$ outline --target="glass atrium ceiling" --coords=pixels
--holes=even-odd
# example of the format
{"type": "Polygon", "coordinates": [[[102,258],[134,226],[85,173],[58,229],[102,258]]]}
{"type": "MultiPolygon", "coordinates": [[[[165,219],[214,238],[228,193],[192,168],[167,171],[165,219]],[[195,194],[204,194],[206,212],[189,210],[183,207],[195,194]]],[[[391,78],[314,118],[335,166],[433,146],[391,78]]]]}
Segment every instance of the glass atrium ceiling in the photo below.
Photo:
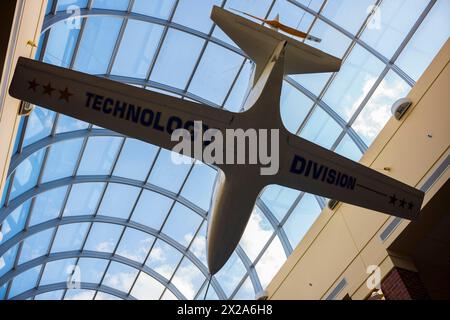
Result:
{"type": "MultiPolygon", "coordinates": [[[[209,18],[213,5],[242,10],[261,17],[273,18],[279,13],[282,22],[323,39],[322,43],[307,43],[344,60],[342,70],[336,74],[300,75],[286,77],[282,95],[281,111],[285,125],[290,131],[354,160],[358,161],[390,117],[390,104],[407,94],[450,35],[450,0],[152,0],[54,0],[49,3],[37,59],[54,64],[236,112],[240,111],[249,79],[251,65],[242,52],[209,18]],[[379,6],[379,13],[369,17],[373,5],[379,6]],[[67,13],[76,4],[82,10],[67,13]]],[[[206,222],[216,170],[203,164],[174,166],[170,160],[169,152],[98,127],[36,107],[35,111],[21,123],[5,191],[0,202],[0,299],[203,299],[208,281],[205,253],[206,222]],[[72,274],[75,285],[66,285],[72,274]]],[[[240,245],[224,268],[213,278],[207,299],[254,299],[256,293],[264,289],[316,219],[325,205],[327,199],[277,186],[270,186],[260,195],[240,245]]]]}

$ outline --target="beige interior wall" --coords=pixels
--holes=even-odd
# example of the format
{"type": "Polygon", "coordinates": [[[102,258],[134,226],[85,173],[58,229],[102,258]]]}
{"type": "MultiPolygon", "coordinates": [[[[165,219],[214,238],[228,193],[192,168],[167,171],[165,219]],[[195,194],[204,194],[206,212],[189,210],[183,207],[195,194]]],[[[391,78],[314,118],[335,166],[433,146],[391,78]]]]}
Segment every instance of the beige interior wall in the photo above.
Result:
{"type": "Polygon", "coordinates": [[[15,138],[20,119],[17,115],[20,103],[19,101],[9,96],[8,92],[9,84],[12,78],[16,63],[19,56],[34,58],[37,49],[31,45],[27,44],[30,40],[36,44],[38,44],[39,39],[46,8],[47,0],[17,0],[16,9],[10,37],[6,59],[2,73],[0,90],[0,195],[2,194],[6,178],[12,151],[14,146],[15,138]]]}
{"type": "MultiPolygon", "coordinates": [[[[371,292],[365,283],[368,278],[367,267],[371,265],[379,266],[383,277],[392,269],[393,263],[388,256],[386,249],[408,224],[404,219],[387,240],[383,243],[379,235],[393,219],[389,216],[342,203],[333,211],[325,209],[267,288],[269,299],[325,299],[340,281],[345,277],[347,284],[336,298],[341,299],[348,293],[353,299],[363,299],[371,292]]],[[[450,65],[450,41],[449,39],[430,66],[409,94],[414,104],[400,122],[392,118],[387,124],[360,162],[419,189],[450,152],[449,148],[450,140],[450,65]],[[390,167],[390,172],[382,171],[384,167],[390,167]]],[[[426,194],[424,206],[439,188],[450,176],[448,169],[426,194]]]]}

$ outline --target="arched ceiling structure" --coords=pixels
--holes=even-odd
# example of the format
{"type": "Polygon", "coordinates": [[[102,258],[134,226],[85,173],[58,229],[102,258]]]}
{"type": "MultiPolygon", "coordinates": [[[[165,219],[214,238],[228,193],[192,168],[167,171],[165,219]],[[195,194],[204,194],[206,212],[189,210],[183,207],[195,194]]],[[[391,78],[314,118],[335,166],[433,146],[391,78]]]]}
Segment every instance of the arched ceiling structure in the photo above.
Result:
{"type": "MultiPolygon", "coordinates": [[[[209,18],[212,5],[242,10],[258,16],[272,18],[279,14],[282,22],[306,31],[323,39],[322,43],[309,43],[344,60],[342,71],[333,74],[286,76],[282,95],[281,112],[285,126],[293,133],[358,161],[389,118],[391,103],[407,94],[450,34],[448,15],[450,4],[449,0],[341,0],[115,0],[52,0],[48,5],[37,59],[50,63],[236,112],[240,112],[249,79],[251,65],[245,55],[209,18]]],[[[204,299],[208,282],[205,242],[209,206],[216,170],[203,164],[174,166],[171,162],[169,152],[94,126],[37,107],[29,117],[22,120],[5,190],[0,203],[0,299],[204,299]]],[[[248,226],[239,246],[226,266],[212,279],[207,299],[253,299],[256,293],[264,289],[326,205],[326,199],[278,186],[269,186],[259,197],[248,226]]]]}

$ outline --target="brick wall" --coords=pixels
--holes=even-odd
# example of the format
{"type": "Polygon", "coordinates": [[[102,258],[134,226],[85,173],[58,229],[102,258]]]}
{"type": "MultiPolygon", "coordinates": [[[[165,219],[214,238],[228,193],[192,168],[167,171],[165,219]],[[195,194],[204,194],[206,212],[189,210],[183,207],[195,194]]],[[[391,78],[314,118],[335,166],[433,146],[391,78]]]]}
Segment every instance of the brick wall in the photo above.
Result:
{"type": "Polygon", "coordinates": [[[417,272],[415,272],[399,268],[395,268],[389,272],[389,273],[383,280],[381,284],[381,288],[386,299],[389,300],[420,300],[429,299],[427,292],[417,272]]]}

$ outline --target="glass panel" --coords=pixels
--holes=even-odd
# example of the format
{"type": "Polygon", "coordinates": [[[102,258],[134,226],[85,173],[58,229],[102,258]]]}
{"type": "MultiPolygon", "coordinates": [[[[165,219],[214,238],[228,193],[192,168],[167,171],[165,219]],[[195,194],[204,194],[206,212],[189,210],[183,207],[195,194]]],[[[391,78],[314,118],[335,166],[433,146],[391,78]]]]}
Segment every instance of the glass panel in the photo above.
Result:
{"type": "Polygon", "coordinates": [[[87,19],[85,27],[76,58],[74,69],[83,72],[91,74],[106,74],[107,70],[120,29],[122,25],[122,19],[111,17],[94,17],[87,19]]]}
{"type": "Polygon", "coordinates": [[[58,290],[56,291],[52,291],[35,296],[34,300],[61,300],[64,293],[64,290],[58,290]]]}
{"type": "Polygon", "coordinates": [[[45,151],[45,149],[41,149],[30,156],[26,159],[19,165],[15,171],[15,173],[12,187],[11,188],[10,199],[14,199],[14,198],[30,189],[35,186],[38,180],[41,167],[45,151]]]}
{"type": "Polygon", "coordinates": [[[259,208],[255,207],[246,228],[242,238],[241,239],[240,244],[252,262],[254,261],[272,235],[274,231],[270,223],[264,215],[259,208]]]}
{"type": "Polygon", "coordinates": [[[46,255],[49,248],[48,248],[54,232],[54,228],[52,228],[33,235],[25,240],[23,243],[20,256],[18,263],[21,264],[42,256],[46,255]]]}
{"type": "Polygon", "coordinates": [[[36,286],[36,282],[38,278],[41,268],[41,266],[37,266],[18,275],[12,280],[12,284],[9,291],[8,298],[12,298],[33,288],[36,286]]]}
{"type": "Polygon", "coordinates": [[[18,245],[15,245],[15,246],[11,248],[3,254],[4,255],[0,257],[0,277],[2,276],[9,271],[10,271],[14,264],[15,259],[18,247],[18,245]]]}
{"type": "Polygon", "coordinates": [[[283,123],[287,130],[294,134],[296,134],[302,123],[305,119],[313,104],[313,101],[308,98],[298,90],[286,82],[285,81],[282,89],[280,105],[281,105],[281,115],[283,123]]]}
{"type": "Polygon", "coordinates": [[[353,115],[375,83],[385,66],[381,61],[360,46],[356,45],[349,56],[342,68],[328,89],[323,99],[330,106],[342,117],[348,121],[353,115]]]}
{"type": "Polygon", "coordinates": [[[78,265],[80,269],[80,274],[81,282],[90,283],[100,283],[102,277],[105,271],[108,264],[108,260],[89,258],[80,258],[78,265]]]}
{"type": "Polygon", "coordinates": [[[127,185],[111,183],[108,186],[99,209],[98,214],[101,215],[114,217],[126,219],[130,216],[132,208],[135,204],[140,191],[140,188],[132,187],[127,185]]]}
{"type": "Polygon", "coordinates": [[[149,16],[165,19],[169,18],[172,11],[176,0],[167,0],[153,1],[149,2],[148,0],[135,0],[132,12],[142,14],[149,16]]]}
{"type": "Polygon", "coordinates": [[[239,283],[246,273],[246,269],[243,263],[236,253],[233,254],[224,266],[215,276],[221,285],[227,296],[228,297],[233,293],[236,287],[239,283]]]}
{"type": "Polygon", "coordinates": [[[98,291],[97,290],[97,295],[95,296],[95,300],[106,300],[104,301],[113,300],[123,300],[115,296],[105,293],[98,291]]]}
{"type": "Polygon", "coordinates": [[[305,139],[317,144],[325,148],[331,148],[334,143],[342,131],[342,129],[321,107],[316,107],[315,110],[309,119],[306,125],[301,132],[300,136],[305,139]]]}
{"type": "Polygon", "coordinates": [[[85,245],[84,250],[96,251],[103,252],[112,253],[116,247],[118,241],[122,233],[124,228],[123,226],[104,223],[94,223],[92,227],[85,245]]]}
{"type": "Polygon", "coordinates": [[[26,220],[28,215],[31,202],[31,200],[29,200],[24,203],[12,211],[6,218],[3,222],[1,226],[1,234],[2,236],[0,240],[0,244],[4,243],[13,237],[24,229],[26,220]]]}
{"type": "Polygon", "coordinates": [[[47,15],[51,12],[53,5],[53,1],[55,0],[49,0],[47,3],[46,11],[45,15],[47,15]]]}
{"type": "Polygon", "coordinates": [[[362,155],[362,153],[355,143],[354,144],[353,140],[347,135],[346,134],[336,149],[335,152],[352,160],[357,162],[361,159],[362,155]]]}
{"type": "Polygon", "coordinates": [[[5,182],[3,190],[3,193],[0,199],[0,207],[1,209],[4,205],[6,201],[7,192],[9,188],[10,181],[10,177],[8,177],[5,182]]]}
{"type": "Polygon", "coordinates": [[[379,19],[375,15],[360,38],[383,55],[388,58],[392,57],[428,3],[428,0],[418,0],[414,1],[402,0],[393,0],[389,1],[383,1],[378,9],[379,19]]]}
{"type": "Polygon", "coordinates": [[[221,6],[221,0],[206,0],[200,1],[184,0],[180,0],[177,7],[174,17],[173,16],[173,21],[208,34],[213,24],[213,22],[210,18],[211,13],[213,5],[221,6]]]}
{"type": "Polygon", "coordinates": [[[136,180],[144,181],[154,160],[158,150],[158,148],[150,144],[133,139],[127,139],[122,150],[114,171],[113,175],[136,180]]]}
{"type": "Polygon", "coordinates": [[[42,286],[50,284],[65,282],[69,281],[71,277],[71,272],[76,264],[76,259],[68,259],[64,260],[59,260],[50,262],[46,264],[41,280],[39,285],[42,286]]]}
{"type": "Polygon", "coordinates": [[[188,173],[192,166],[191,164],[176,164],[172,161],[171,156],[171,152],[166,150],[162,150],[158,158],[148,180],[149,183],[156,185],[165,189],[173,192],[178,193],[182,185],[185,180],[188,173]]]}
{"type": "Polygon", "coordinates": [[[121,291],[128,293],[137,276],[138,270],[123,264],[112,261],[110,265],[102,283],[102,284],[121,291]]]}
{"type": "Polygon", "coordinates": [[[134,210],[131,220],[153,228],[159,231],[173,203],[173,200],[157,193],[146,190],[145,189],[142,193],[137,205],[134,210]]]}
{"type": "Polygon", "coordinates": [[[322,12],[323,15],[353,34],[356,34],[361,27],[371,10],[375,0],[362,0],[358,1],[350,0],[341,0],[339,1],[327,1],[326,5],[322,12]]]}
{"type": "Polygon", "coordinates": [[[181,196],[189,200],[197,205],[206,211],[209,209],[212,194],[217,172],[216,170],[204,164],[198,163],[193,168],[181,192],[181,196]]]}
{"type": "Polygon", "coordinates": [[[129,4],[129,0],[117,0],[113,1],[107,0],[94,0],[93,7],[94,8],[104,9],[119,10],[123,10],[121,11],[127,10],[129,4]]]}
{"type": "Polygon", "coordinates": [[[447,40],[450,35],[450,21],[448,17],[448,12],[450,12],[450,1],[437,1],[410,41],[397,61],[397,65],[405,71],[416,81],[417,81],[447,40]]]}
{"type": "Polygon", "coordinates": [[[174,294],[169,290],[166,290],[161,298],[161,300],[169,300],[173,301],[178,300],[174,294]]]}
{"type": "Polygon", "coordinates": [[[173,29],[169,29],[163,44],[151,76],[151,80],[177,88],[184,89],[192,72],[201,50],[204,43],[204,40],[190,34],[173,29]]]}
{"type": "Polygon", "coordinates": [[[167,279],[170,279],[174,272],[182,257],[182,254],[172,246],[161,240],[157,240],[145,264],[152,269],[160,274],[167,279]]]}
{"type": "Polygon", "coordinates": [[[110,174],[113,163],[116,157],[123,139],[118,137],[113,138],[109,137],[94,137],[89,139],[80,164],[77,174],[80,175],[106,175],[110,174]]]}
{"type": "Polygon", "coordinates": [[[46,160],[45,169],[42,178],[42,183],[52,181],[71,176],[73,175],[74,171],[82,145],[84,139],[76,139],[74,140],[64,141],[51,146],[46,160]]]}
{"type": "Polygon", "coordinates": [[[323,90],[327,82],[330,78],[332,74],[333,73],[320,73],[316,74],[309,74],[291,75],[290,77],[316,96],[319,96],[320,94],[323,90]]]}
{"type": "Polygon", "coordinates": [[[123,38],[120,44],[117,56],[112,70],[112,74],[145,79],[147,75],[150,65],[153,60],[154,56],[162,35],[163,27],[158,25],[140,21],[129,20],[126,27],[123,38]]]}
{"type": "Polygon", "coordinates": [[[255,16],[264,18],[267,14],[267,12],[272,2],[271,0],[244,0],[246,1],[238,0],[227,0],[225,4],[225,9],[229,10],[229,11],[233,12],[233,8],[234,9],[245,12],[250,13],[255,16]]]}
{"type": "Polygon", "coordinates": [[[244,100],[249,89],[252,66],[251,61],[247,60],[244,65],[241,71],[225,104],[226,109],[233,112],[239,112],[243,106],[244,100]]]}
{"type": "Polygon", "coordinates": [[[49,136],[52,130],[55,116],[55,112],[39,107],[35,107],[35,108],[28,118],[24,139],[23,146],[25,147],[38,141],[44,138],[49,136]]]}
{"type": "Polygon", "coordinates": [[[289,218],[286,222],[283,228],[293,248],[295,248],[306,233],[310,228],[314,222],[321,212],[321,209],[317,201],[313,195],[309,194],[305,194],[301,201],[296,207],[289,218]]]}
{"type": "Polygon", "coordinates": [[[233,300],[254,300],[255,298],[255,292],[253,286],[251,282],[250,277],[247,277],[247,278],[240,288],[239,290],[233,298],[233,300]]]}
{"type": "Polygon", "coordinates": [[[65,295],[64,300],[92,300],[95,294],[95,291],[90,290],[76,289],[70,289],[72,290],[68,290],[65,295]]]}
{"type": "Polygon", "coordinates": [[[187,299],[192,300],[196,295],[205,280],[205,277],[201,271],[192,263],[186,258],[184,258],[179,267],[173,278],[172,282],[177,288],[187,299]]]}
{"type": "Polygon", "coordinates": [[[373,141],[378,135],[392,115],[391,108],[395,101],[399,99],[407,96],[411,87],[393,71],[389,71],[376,90],[353,125],[354,130],[359,134],[366,144],[370,146],[373,141]]]}
{"type": "Polygon", "coordinates": [[[140,263],[144,262],[151,247],[154,242],[155,238],[148,234],[137,230],[132,228],[127,228],[122,238],[117,250],[117,254],[140,263]]]}
{"type": "Polygon", "coordinates": [[[163,292],[165,288],[162,284],[147,274],[143,272],[141,272],[135,283],[131,292],[132,296],[140,300],[158,300],[163,292]]]}
{"type": "Polygon", "coordinates": [[[327,53],[337,57],[342,58],[349,47],[351,43],[350,39],[342,33],[320,20],[317,20],[314,24],[310,34],[323,40],[319,43],[315,42],[309,42],[308,45],[319,49],[327,53]]]}
{"type": "MultiPolygon", "coordinates": [[[[43,62],[66,68],[70,66],[71,61],[77,39],[79,34],[79,28],[75,28],[71,25],[69,28],[65,20],[54,25],[51,29],[49,34],[48,41],[46,46],[44,55],[43,62]]],[[[73,23],[77,22],[74,19],[72,22],[73,23]]]]}
{"type": "Polygon", "coordinates": [[[286,256],[281,243],[277,236],[275,237],[272,242],[263,255],[255,267],[263,288],[266,288],[270,282],[280,269],[286,260],[286,256]]]}
{"type": "Polygon", "coordinates": [[[24,124],[25,122],[24,117],[21,117],[19,121],[19,126],[18,124],[17,132],[15,140],[12,154],[14,155],[18,153],[20,141],[24,132],[24,124]]]}
{"type": "Polygon", "coordinates": [[[227,94],[244,60],[243,57],[229,50],[210,42],[206,48],[192,81],[188,91],[196,95],[220,105],[222,105],[227,94]]]}
{"type": "Polygon", "coordinates": [[[60,114],[57,123],[57,125],[55,133],[58,134],[62,133],[75,131],[87,129],[89,125],[88,123],[60,114]]]}
{"type": "Polygon", "coordinates": [[[189,248],[189,249],[205,266],[207,265],[206,252],[206,243],[207,227],[207,223],[208,222],[204,221],[195,238],[192,242],[189,248]]]}
{"type": "Polygon", "coordinates": [[[86,7],[88,0],[58,0],[57,9],[57,11],[65,11],[71,6],[76,6],[80,8],[86,8],[86,7]]]}
{"type": "Polygon", "coordinates": [[[82,183],[80,184],[76,184],[72,186],[68,200],[64,210],[64,216],[88,215],[92,215],[96,209],[100,198],[102,194],[105,187],[105,183],[82,183]]]}
{"type": "Polygon", "coordinates": [[[269,209],[275,216],[279,222],[282,221],[287,212],[291,207],[294,202],[298,197],[300,193],[299,191],[291,189],[276,185],[270,185],[265,188],[261,196],[262,201],[264,202],[269,209]]]}
{"type": "Polygon", "coordinates": [[[186,246],[190,243],[193,238],[195,233],[202,222],[202,218],[192,211],[183,205],[176,203],[172,211],[163,228],[162,232],[166,234],[181,244],[186,246]]]}
{"type": "Polygon", "coordinates": [[[75,223],[77,224],[63,225],[59,227],[51,250],[52,253],[63,252],[67,251],[80,250],[88,228],[90,223],[75,223]]]}

